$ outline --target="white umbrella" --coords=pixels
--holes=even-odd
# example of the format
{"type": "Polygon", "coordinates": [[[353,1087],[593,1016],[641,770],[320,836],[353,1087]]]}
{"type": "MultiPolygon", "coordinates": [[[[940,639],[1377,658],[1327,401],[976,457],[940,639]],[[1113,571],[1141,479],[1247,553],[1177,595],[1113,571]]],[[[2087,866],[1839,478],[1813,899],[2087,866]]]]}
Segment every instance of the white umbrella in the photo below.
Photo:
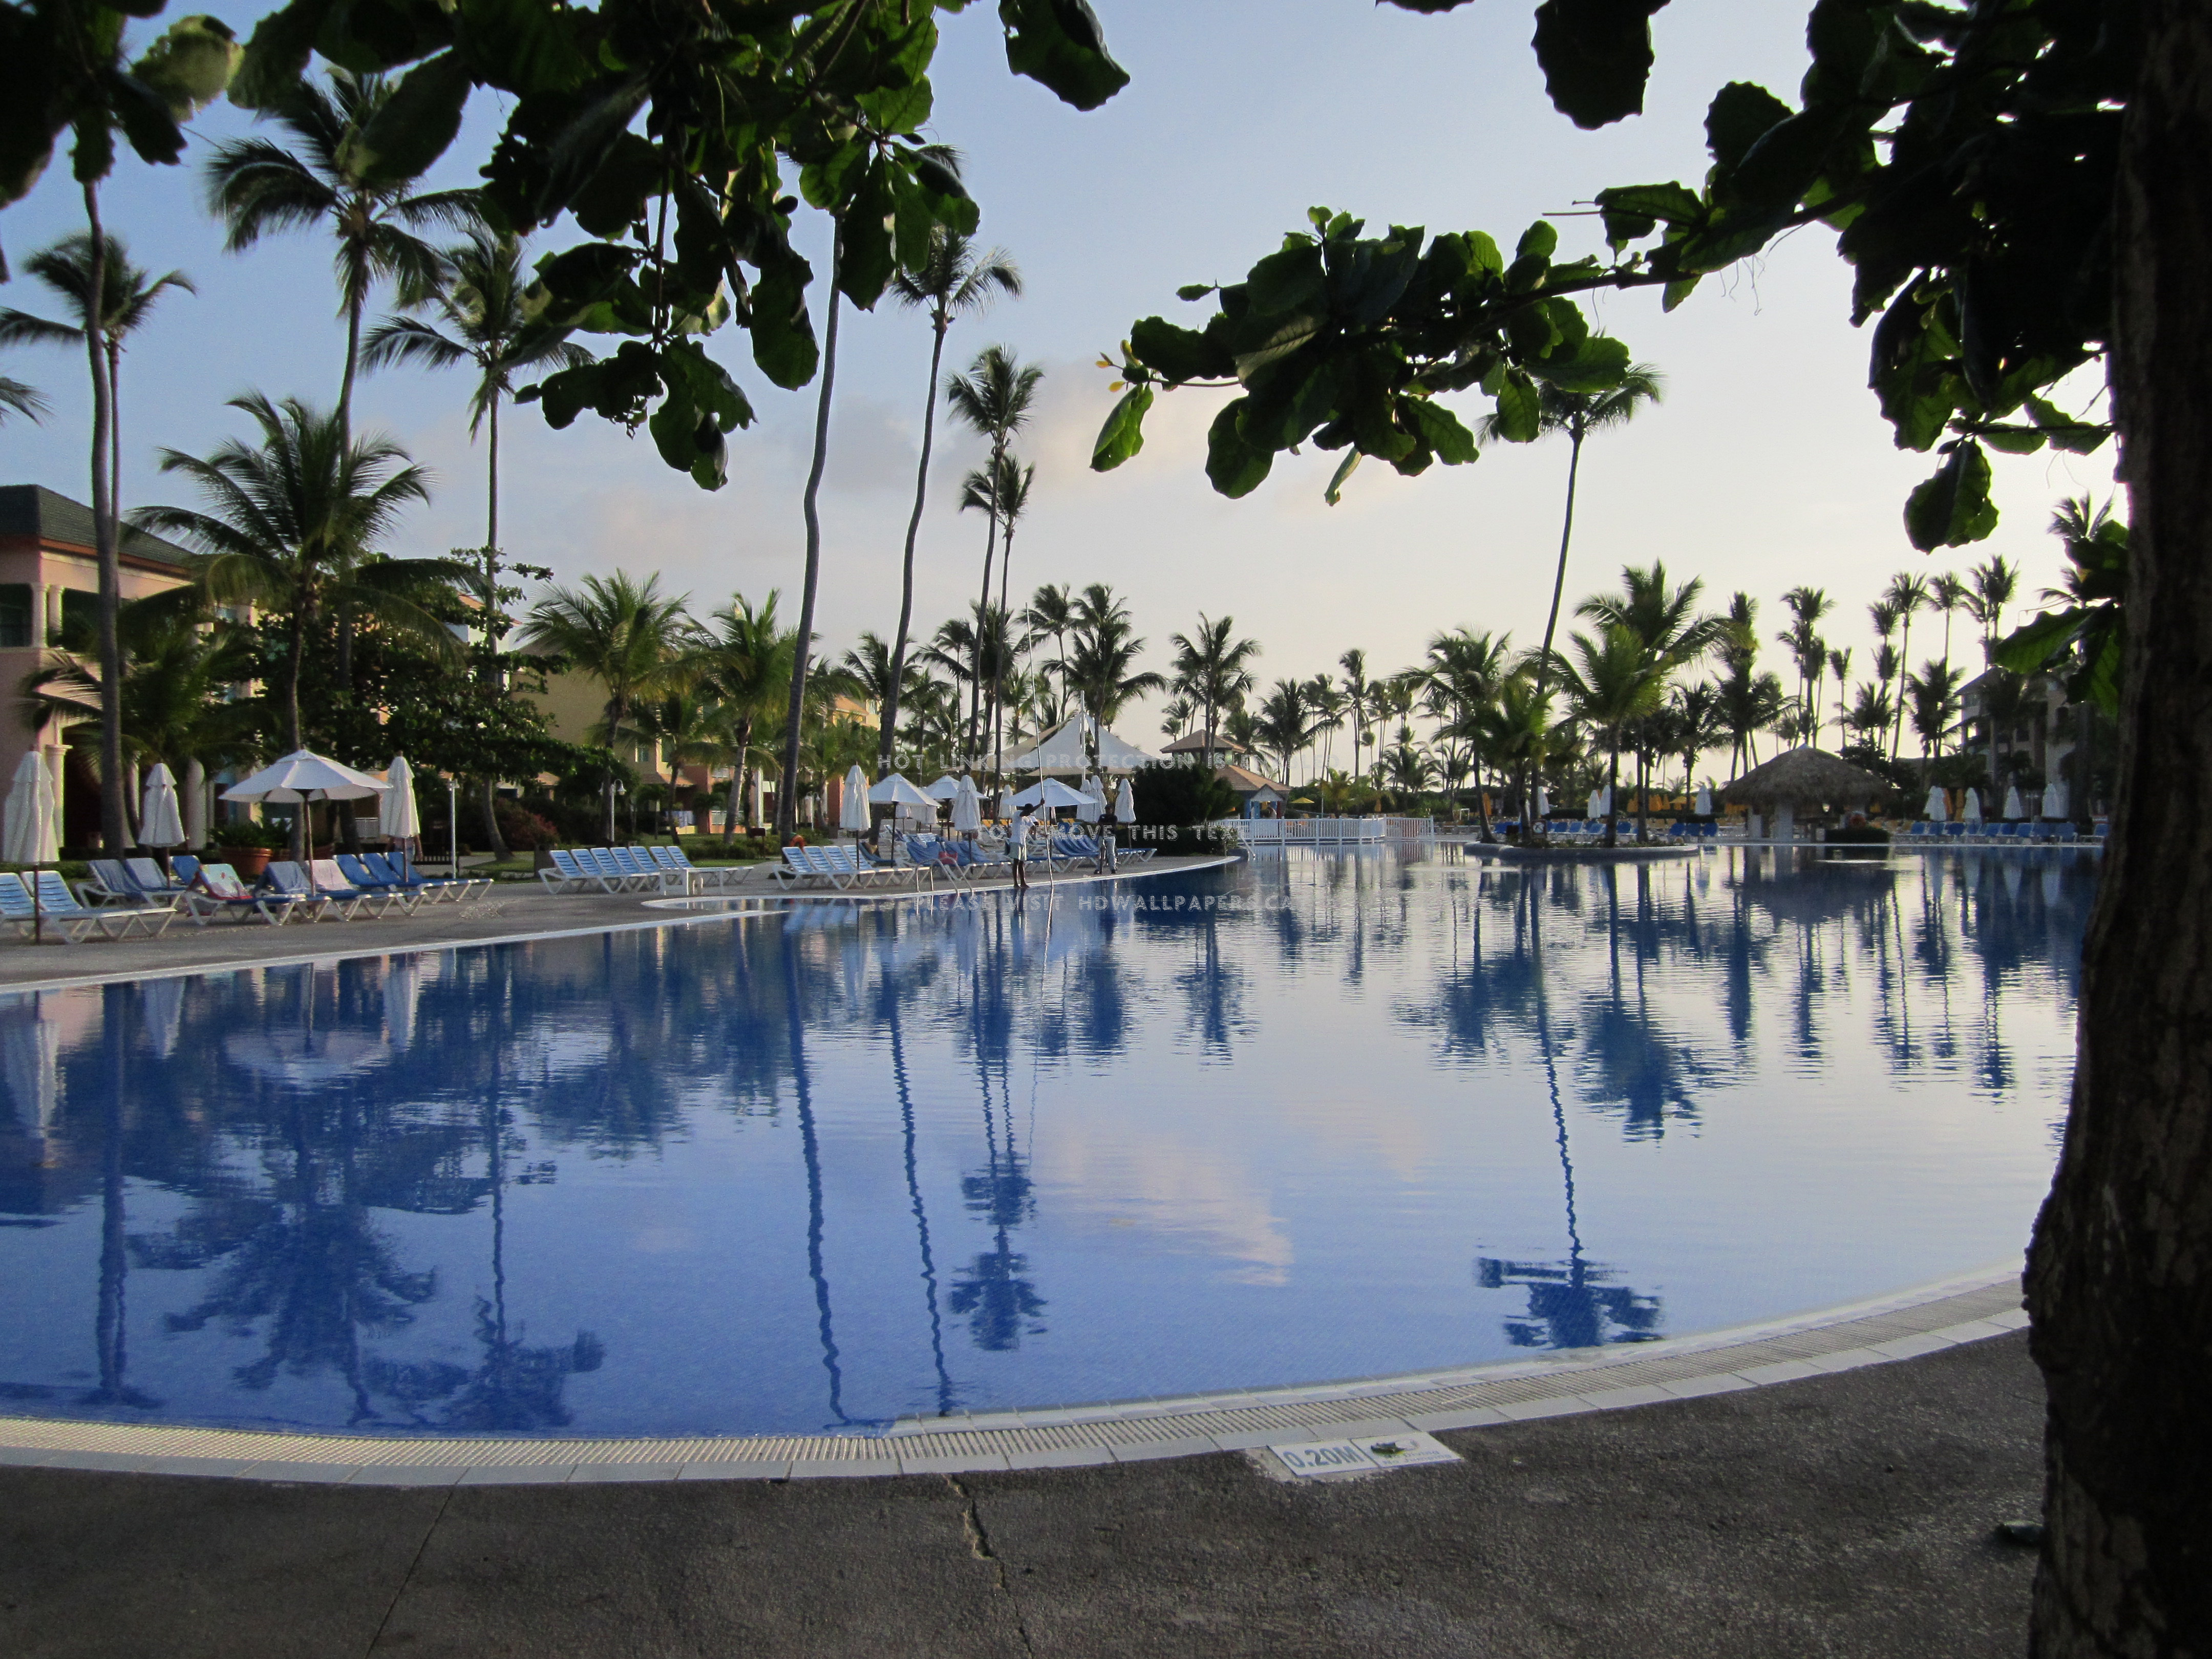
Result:
{"type": "Polygon", "coordinates": [[[1962,821],[1970,823],[1980,823],[1983,820],[1984,815],[1980,794],[1978,789],[1971,787],[1966,790],[1961,816],[1962,821]]]}
{"type": "Polygon", "coordinates": [[[1600,793],[1601,804],[1595,816],[1602,817],[1611,816],[1613,811],[1613,793],[1611,785],[1607,785],[1600,793]]]}
{"type": "MultiPolygon", "coordinates": [[[[231,801],[261,801],[303,805],[313,799],[353,799],[383,795],[390,787],[385,782],[305,749],[291,753],[225,791],[221,799],[231,801]]],[[[306,847],[305,812],[295,815],[294,842],[303,856],[306,847]]]]}
{"type": "Polygon", "coordinates": [[[948,773],[925,787],[924,793],[940,802],[951,802],[957,793],[963,780],[948,773]]]}
{"type": "Polygon", "coordinates": [[[1939,824],[1948,822],[1948,798],[1945,791],[1941,786],[1931,786],[1929,791],[1923,813],[1929,821],[1939,824]]]}
{"type": "Polygon", "coordinates": [[[1085,776],[1083,785],[1083,800],[1075,810],[1078,821],[1088,823],[1098,822],[1103,806],[1103,790],[1095,776],[1085,776]]]}
{"type": "Polygon", "coordinates": [[[4,805],[4,828],[0,828],[0,858],[22,866],[53,863],[58,856],[57,805],[51,775],[43,756],[34,748],[23,754],[4,805]]]}
{"type": "Polygon", "coordinates": [[[421,837],[421,823],[414,793],[411,766],[404,755],[395,755],[387,769],[387,789],[380,803],[379,831],[383,836],[396,842],[410,843],[421,837]]]}
{"type": "Polygon", "coordinates": [[[951,799],[951,828],[958,833],[971,833],[981,829],[981,803],[971,778],[963,777],[957,781],[957,790],[951,799]]]}
{"type": "Polygon", "coordinates": [[[1588,795],[1586,802],[1586,818],[1595,819],[1603,816],[1605,810],[1602,801],[1602,792],[1594,788],[1588,795]]]}
{"type": "Polygon", "coordinates": [[[2066,782],[2062,779],[2052,782],[2045,791],[2041,805],[2041,816],[2046,819],[2063,820],[2070,817],[2069,791],[2066,782]]]}
{"type": "Polygon", "coordinates": [[[839,829],[864,833],[870,826],[868,781],[861,768],[856,763],[849,769],[844,779],[840,809],[839,829]]]}
{"type": "Polygon", "coordinates": [[[934,798],[897,773],[888,775],[866,791],[866,799],[873,804],[909,805],[933,812],[938,804],[934,798]]]}
{"type": "Polygon", "coordinates": [[[1711,817],[1713,813],[1711,793],[1709,786],[1701,787],[1697,791],[1694,805],[1694,813],[1700,817],[1711,817]]]}
{"type": "Polygon", "coordinates": [[[1114,811],[1117,824],[1133,824],[1137,819],[1132,785],[1126,776],[1121,782],[1116,795],[1114,811]]]}
{"type": "Polygon", "coordinates": [[[1043,805],[1048,811],[1079,806],[1090,799],[1055,779],[1047,779],[1015,793],[1011,798],[1010,805],[1017,808],[1037,805],[1043,805]]]}
{"type": "Polygon", "coordinates": [[[1535,817],[1540,819],[1549,817],[1551,808],[1547,788],[1539,784],[1535,794],[1535,817]]]}
{"type": "Polygon", "coordinates": [[[2017,786],[2008,786],[2004,799],[2003,816],[2007,820],[2018,820],[2025,816],[2017,786]]]}
{"type": "Polygon", "coordinates": [[[157,762],[146,775],[142,802],[141,823],[137,839],[143,845],[160,848],[175,847],[185,841],[174,779],[167,764],[157,762]]]}

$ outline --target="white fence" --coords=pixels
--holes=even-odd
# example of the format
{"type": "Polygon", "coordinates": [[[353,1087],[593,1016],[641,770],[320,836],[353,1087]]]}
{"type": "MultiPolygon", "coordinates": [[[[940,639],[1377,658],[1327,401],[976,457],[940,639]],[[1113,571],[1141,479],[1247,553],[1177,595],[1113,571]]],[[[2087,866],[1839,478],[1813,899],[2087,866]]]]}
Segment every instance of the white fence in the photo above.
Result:
{"type": "Polygon", "coordinates": [[[1430,839],[1435,831],[1432,818],[1367,816],[1241,819],[1219,820],[1214,827],[1236,831],[1249,847],[1377,845],[1395,842],[1430,839]]]}

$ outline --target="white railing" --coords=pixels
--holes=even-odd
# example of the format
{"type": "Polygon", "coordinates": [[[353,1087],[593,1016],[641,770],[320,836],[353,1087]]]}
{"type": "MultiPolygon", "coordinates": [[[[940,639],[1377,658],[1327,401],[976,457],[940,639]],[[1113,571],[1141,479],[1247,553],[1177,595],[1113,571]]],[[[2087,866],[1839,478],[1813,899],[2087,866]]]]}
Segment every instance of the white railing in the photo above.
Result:
{"type": "Polygon", "coordinates": [[[1345,817],[1233,819],[1218,821],[1215,827],[1236,831],[1249,847],[1377,845],[1395,841],[1428,839],[1433,836],[1433,820],[1426,817],[1363,816],[1345,817]]]}

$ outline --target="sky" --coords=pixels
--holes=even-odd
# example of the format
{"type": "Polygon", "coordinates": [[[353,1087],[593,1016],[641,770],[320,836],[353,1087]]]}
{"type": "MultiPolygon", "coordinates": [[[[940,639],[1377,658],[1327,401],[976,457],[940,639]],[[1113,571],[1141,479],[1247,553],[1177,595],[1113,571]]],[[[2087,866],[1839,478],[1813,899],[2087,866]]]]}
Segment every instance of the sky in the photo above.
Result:
{"type": "MultiPolygon", "coordinates": [[[[1014,587],[1107,581],[1130,603],[1151,667],[1166,668],[1169,635],[1225,612],[1262,647],[1261,678],[1312,677],[1360,647],[1373,672],[1413,664],[1437,631],[1462,625],[1540,639],[1565,492],[1565,444],[1491,445],[1476,464],[1402,480],[1380,464],[1362,468],[1335,508],[1322,501],[1336,456],[1285,458],[1256,494],[1237,503],[1213,495],[1203,476],[1204,433],[1225,392],[1188,389],[1156,404],[1142,455],[1108,476],[1087,467],[1113,377],[1095,365],[1148,313],[1199,326],[1209,310],[1174,299],[1182,283],[1236,280],[1316,204],[1435,231],[1484,228],[1507,244],[1535,216],[1571,213],[1605,185],[1703,177],[1703,109],[1724,81],[1754,80],[1790,98],[1804,69],[1802,7],[1747,0],[1670,5],[1654,20],[1657,58],[1644,116],[1586,134],[1551,110],[1528,44],[1529,8],[1495,1],[1431,17],[1355,0],[1096,0],[1130,86],[1099,111],[1080,114],[1006,68],[994,7],[944,16],[932,136],[963,151],[986,243],[1005,246],[1023,270],[1024,296],[953,327],[948,368],[999,342],[1046,369],[1038,416],[1020,447],[1037,477],[1015,549],[1014,587]]],[[[1666,377],[1666,401],[1585,452],[1568,602],[1656,558],[1719,606],[1739,587],[1756,596],[1768,640],[1786,623],[1778,594],[1812,583],[1838,603],[1822,630],[1868,674],[1874,641],[1864,609],[1898,570],[1955,571],[2000,552],[2023,567],[2022,601],[2057,580],[2062,559],[2044,526],[2061,496],[2110,491],[2110,458],[1994,457],[2002,523],[1990,542],[1928,557],[1907,544],[1901,507],[1934,458],[1896,451],[1866,384],[1868,337],[1848,325],[1849,270],[1817,227],[1707,281],[1671,316],[1647,293],[1604,299],[1598,320],[1666,377]]],[[[586,416],[559,433],[527,410],[504,423],[501,539],[507,553],[571,580],[588,572],[655,572],[699,612],[778,588],[795,617],[805,546],[800,507],[816,393],[768,387],[734,331],[714,342],[762,416],[732,441],[730,482],[711,495],[663,466],[649,442],[586,416]]],[[[107,218],[142,266],[187,272],[198,293],[170,297],[128,353],[123,384],[125,505],[187,501],[157,463],[164,446],[201,453],[246,424],[224,401],[248,390],[334,402],[343,354],[328,245],[307,234],[230,256],[202,204],[198,167],[210,143],[252,130],[247,113],[221,104],[201,117],[185,168],[149,168],[126,156],[105,195],[107,218]]],[[[929,361],[927,325],[886,299],[872,314],[845,311],[827,477],[818,631],[830,654],[895,624],[929,361]]],[[[435,501],[404,525],[392,550],[428,554],[483,541],[483,453],[467,434],[464,378],[396,369],[363,380],[356,421],[390,434],[439,476],[435,501]]],[[[0,371],[39,386],[55,406],[45,426],[0,429],[0,477],[87,496],[82,363],[60,350],[9,352],[0,371]]],[[[917,622],[924,629],[969,604],[981,581],[985,524],[957,510],[957,483],[983,452],[941,422],[918,560],[917,622]]],[[[60,166],[0,222],[11,263],[79,224],[80,201],[60,166]]],[[[505,113],[481,92],[433,183],[470,184],[505,113]]],[[[1602,248],[1595,218],[1563,218],[1561,259],[1602,248]]],[[[827,221],[809,213],[801,245],[826,270],[827,221]]],[[[19,276],[0,303],[39,311],[48,298],[19,276]]],[[[1158,714],[1140,708],[1121,722],[1133,741],[1157,741],[1158,714]]],[[[1911,660],[1933,655],[1939,622],[1915,627],[1911,660]]],[[[210,6],[244,33],[263,6],[210,6]]],[[[2094,369],[2061,399],[2081,408],[2096,394],[2094,369]]],[[[539,239],[550,249],[577,238],[565,219],[539,239]]],[[[1961,618],[1954,657],[1977,656],[1961,618]]],[[[1762,663],[1795,681],[1779,646],[1762,663]]]]}

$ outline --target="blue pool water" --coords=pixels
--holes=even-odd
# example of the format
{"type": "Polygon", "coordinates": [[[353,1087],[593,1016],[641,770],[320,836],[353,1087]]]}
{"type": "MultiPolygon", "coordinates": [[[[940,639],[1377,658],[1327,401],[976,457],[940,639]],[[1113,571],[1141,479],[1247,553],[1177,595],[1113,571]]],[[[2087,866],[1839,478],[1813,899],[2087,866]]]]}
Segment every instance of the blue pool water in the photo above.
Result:
{"type": "Polygon", "coordinates": [[[1323,1381],[1677,1335],[1833,1304],[2016,1257],[2052,1164],[2094,862],[2074,854],[1949,854],[1845,864],[1737,852],[1647,867],[1560,865],[1523,875],[1440,854],[1266,854],[1235,868],[1006,900],[969,897],[213,975],[0,998],[0,1413],[383,1431],[644,1435],[876,1428],[901,1415],[1323,1381]]]}

